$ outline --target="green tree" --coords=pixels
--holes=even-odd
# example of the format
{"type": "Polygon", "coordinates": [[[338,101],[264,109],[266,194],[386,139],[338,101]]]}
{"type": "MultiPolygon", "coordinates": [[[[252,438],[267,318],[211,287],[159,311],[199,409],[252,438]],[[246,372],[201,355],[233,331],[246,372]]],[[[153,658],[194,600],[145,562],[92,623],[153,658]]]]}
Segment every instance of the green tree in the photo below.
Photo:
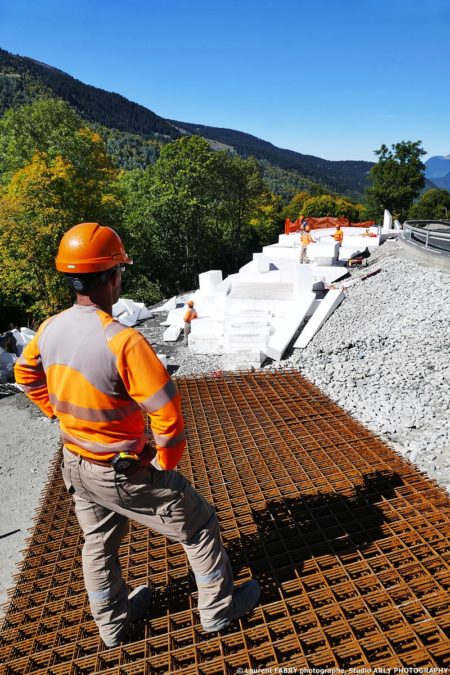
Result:
{"type": "Polygon", "coordinates": [[[2,261],[0,269],[0,284],[4,301],[20,308],[22,312],[39,321],[66,304],[68,297],[63,281],[55,273],[54,260],[62,233],[78,222],[96,221],[117,227],[121,218],[121,205],[117,189],[117,171],[112,169],[101,138],[91,130],[60,101],[40,101],[28,106],[10,111],[0,123],[2,132],[0,160],[3,171],[0,192],[0,250],[2,261]],[[50,122],[59,127],[60,135],[53,133],[50,122]]]}
{"type": "Polygon", "coordinates": [[[448,190],[435,188],[437,189],[431,189],[422,194],[418,201],[413,204],[409,210],[408,217],[410,219],[424,220],[429,219],[450,219],[450,193],[448,190]]]}
{"type": "Polygon", "coordinates": [[[285,206],[283,210],[282,215],[284,219],[289,218],[294,221],[301,215],[303,215],[303,206],[306,201],[312,197],[311,193],[307,191],[302,191],[294,195],[294,196],[289,203],[285,206]]]}
{"type": "Polygon", "coordinates": [[[394,217],[404,220],[413,202],[425,185],[424,171],[425,167],[420,158],[426,153],[421,146],[421,141],[405,141],[392,145],[390,150],[384,143],[375,153],[379,158],[377,163],[371,168],[370,175],[371,186],[366,190],[366,207],[368,215],[378,220],[382,217],[384,209],[388,209],[394,217]]]}
{"type": "Polygon", "coordinates": [[[182,138],[163,148],[155,165],[142,171],[133,171],[123,176],[121,181],[124,197],[124,226],[137,271],[161,286],[163,292],[177,292],[195,287],[198,282],[198,273],[218,267],[227,274],[237,269],[249,256],[257,240],[265,240],[273,236],[271,228],[275,229],[271,220],[277,208],[277,199],[272,203],[261,177],[261,170],[254,158],[244,159],[212,150],[203,138],[194,136],[182,138]]]}
{"type": "Polygon", "coordinates": [[[306,200],[303,204],[303,215],[307,217],[345,217],[354,222],[358,222],[361,218],[361,207],[349,200],[339,197],[335,197],[331,195],[323,195],[316,197],[312,197],[306,200]]]}

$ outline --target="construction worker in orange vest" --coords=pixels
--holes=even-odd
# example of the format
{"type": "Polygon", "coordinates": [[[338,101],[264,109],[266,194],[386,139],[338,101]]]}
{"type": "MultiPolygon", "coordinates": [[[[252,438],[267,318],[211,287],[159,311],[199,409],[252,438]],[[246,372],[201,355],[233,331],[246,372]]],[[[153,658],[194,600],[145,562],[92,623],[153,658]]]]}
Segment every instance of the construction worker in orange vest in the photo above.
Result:
{"type": "Polygon", "coordinates": [[[16,380],[28,396],[47,416],[59,418],[63,448],[62,474],[68,492],[72,495],[78,520],[84,535],[82,567],[92,614],[105,646],[114,647],[126,641],[130,624],[145,615],[152,601],[149,586],[141,585],[129,594],[118,560],[118,549],[128,526],[128,519],[132,519],[183,545],[196,579],[201,624],[206,632],[221,630],[233,620],[251,611],[260,598],[260,586],[252,580],[234,588],[232,570],[222,543],[215,511],[174,468],[183,454],[186,443],[180,396],[166,369],[142,334],[112,319],[112,306],[119,298],[123,265],[132,263],[116,231],[95,223],[82,223],[70,229],[61,240],[56,261],[56,269],[64,274],[77,299],[72,307],[44,322],[31,342],[26,345],[15,367],[16,380]],[[145,418],[148,414],[154,440],[146,435],[145,418]]]}
{"type": "Polygon", "coordinates": [[[343,238],[344,234],[339,224],[338,226],[337,224],[335,232],[332,235],[336,242],[341,246],[343,242],[343,238]]]}
{"type": "Polygon", "coordinates": [[[306,225],[304,230],[301,232],[300,239],[301,248],[300,249],[300,264],[304,264],[308,262],[307,253],[307,248],[309,244],[315,242],[310,233],[311,227],[308,225],[306,225]]]}
{"type": "Polygon", "coordinates": [[[191,324],[192,320],[199,318],[197,312],[194,308],[194,303],[191,299],[187,303],[187,310],[183,318],[184,322],[184,343],[187,347],[188,343],[188,336],[191,331],[191,324]]]}

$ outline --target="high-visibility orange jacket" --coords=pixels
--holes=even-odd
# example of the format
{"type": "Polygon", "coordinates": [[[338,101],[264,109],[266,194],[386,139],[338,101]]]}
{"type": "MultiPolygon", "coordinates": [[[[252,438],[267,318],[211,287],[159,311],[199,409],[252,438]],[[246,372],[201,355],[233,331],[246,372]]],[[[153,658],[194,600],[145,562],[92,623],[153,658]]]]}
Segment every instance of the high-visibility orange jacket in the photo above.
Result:
{"type": "Polygon", "coordinates": [[[300,239],[301,241],[301,245],[306,246],[313,242],[314,241],[312,237],[309,232],[302,232],[301,235],[300,239]]]}
{"type": "Polygon", "coordinates": [[[198,316],[196,310],[192,308],[189,308],[186,312],[184,316],[184,322],[189,323],[194,319],[198,318],[198,316]]]}
{"type": "Polygon", "coordinates": [[[336,230],[332,235],[335,240],[336,241],[341,244],[342,244],[343,238],[344,235],[342,230],[336,230]]]}
{"type": "Polygon", "coordinates": [[[59,418],[63,444],[71,451],[92,459],[108,461],[119,451],[140,453],[147,442],[144,414],[148,414],[155,442],[158,462],[163,469],[172,469],[182,456],[186,443],[180,396],[166,369],[141,333],[118,323],[107,313],[95,306],[76,305],[44,322],[31,342],[27,344],[15,366],[16,381],[30,398],[47,416],[59,418]]]}

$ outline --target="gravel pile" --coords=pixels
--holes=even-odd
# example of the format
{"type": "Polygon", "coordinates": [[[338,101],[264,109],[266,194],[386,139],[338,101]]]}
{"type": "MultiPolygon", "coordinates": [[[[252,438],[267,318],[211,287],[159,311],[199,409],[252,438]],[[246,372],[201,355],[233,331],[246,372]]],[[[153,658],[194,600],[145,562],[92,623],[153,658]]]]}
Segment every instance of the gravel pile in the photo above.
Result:
{"type": "Polygon", "coordinates": [[[280,367],[296,367],[334,401],[433,478],[450,490],[450,275],[403,259],[396,242],[387,242],[370,258],[368,267],[351,274],[358,282],[348,288],[343,302],[304,350],[294,350],[289,357],[281,362],[280,367]],[[380,268],[380,273],[364,280],[360,278],[380,268]]]}

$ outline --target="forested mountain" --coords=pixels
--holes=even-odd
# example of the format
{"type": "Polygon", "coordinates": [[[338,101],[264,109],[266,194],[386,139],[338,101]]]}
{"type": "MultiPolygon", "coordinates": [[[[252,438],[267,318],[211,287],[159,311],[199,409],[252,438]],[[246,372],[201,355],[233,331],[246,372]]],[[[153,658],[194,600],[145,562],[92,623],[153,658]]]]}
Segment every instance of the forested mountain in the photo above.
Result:
{"type": "Polygon", "coordinates": [[[49,96],[62,98],[75,108],[88,121],[97,123],[103,126],[134,134],[138,134],[146,138],[152,138],[156,135],[171,140],[179,137],[180,133],[168,122],[143,106],[130,101],[121,95],[103,90],[83,83],[60,70],[29,58],[13,55],[0,48],[0,116],[8,108],[30,102],[38,98],[49,96]]]}
{"type": "Polygon", "coordinates": [[[172,121],[174,125],[179,128],[204,137],[233,147],[238,154],[245,157],[252,155],[260,160],[264,160],[286,171],[294,171],[310,181],[322,184],[341,194],[356,197],[360,196],[365,192],[367,175],[373,163],[364,161],[329,161],[310,155],[306,155],[290,150],[278,148],[270,143],[249,134],[238,131],[176,121],[172,121]]]}
{"type": "Polygon", "coordinates": [[[15,56],[0,48],[0,116],[9,108],[31,102],[37,98],[51,97],[63,99],[76,109],[87,121],[97,127],[106,140],[108,149],[119,166],[128,169],[144,166],[155,161],[161,144],[175,139],[184,134],[197,134],[207,138],[213,148],[228,149],[243,157],[254,156],[260,161],[265,176],[271,189],[285,198],[291,196],[298,190],[316,187],[357,199],[361,199],[366,187],[366,179],[372,163],[360,161],[330,161],[280,148],[246,133],[194,124],[166,120],[142,106],[132,102],[122,96],[83,83],[58,69],[26,57],[15,56]]]}

